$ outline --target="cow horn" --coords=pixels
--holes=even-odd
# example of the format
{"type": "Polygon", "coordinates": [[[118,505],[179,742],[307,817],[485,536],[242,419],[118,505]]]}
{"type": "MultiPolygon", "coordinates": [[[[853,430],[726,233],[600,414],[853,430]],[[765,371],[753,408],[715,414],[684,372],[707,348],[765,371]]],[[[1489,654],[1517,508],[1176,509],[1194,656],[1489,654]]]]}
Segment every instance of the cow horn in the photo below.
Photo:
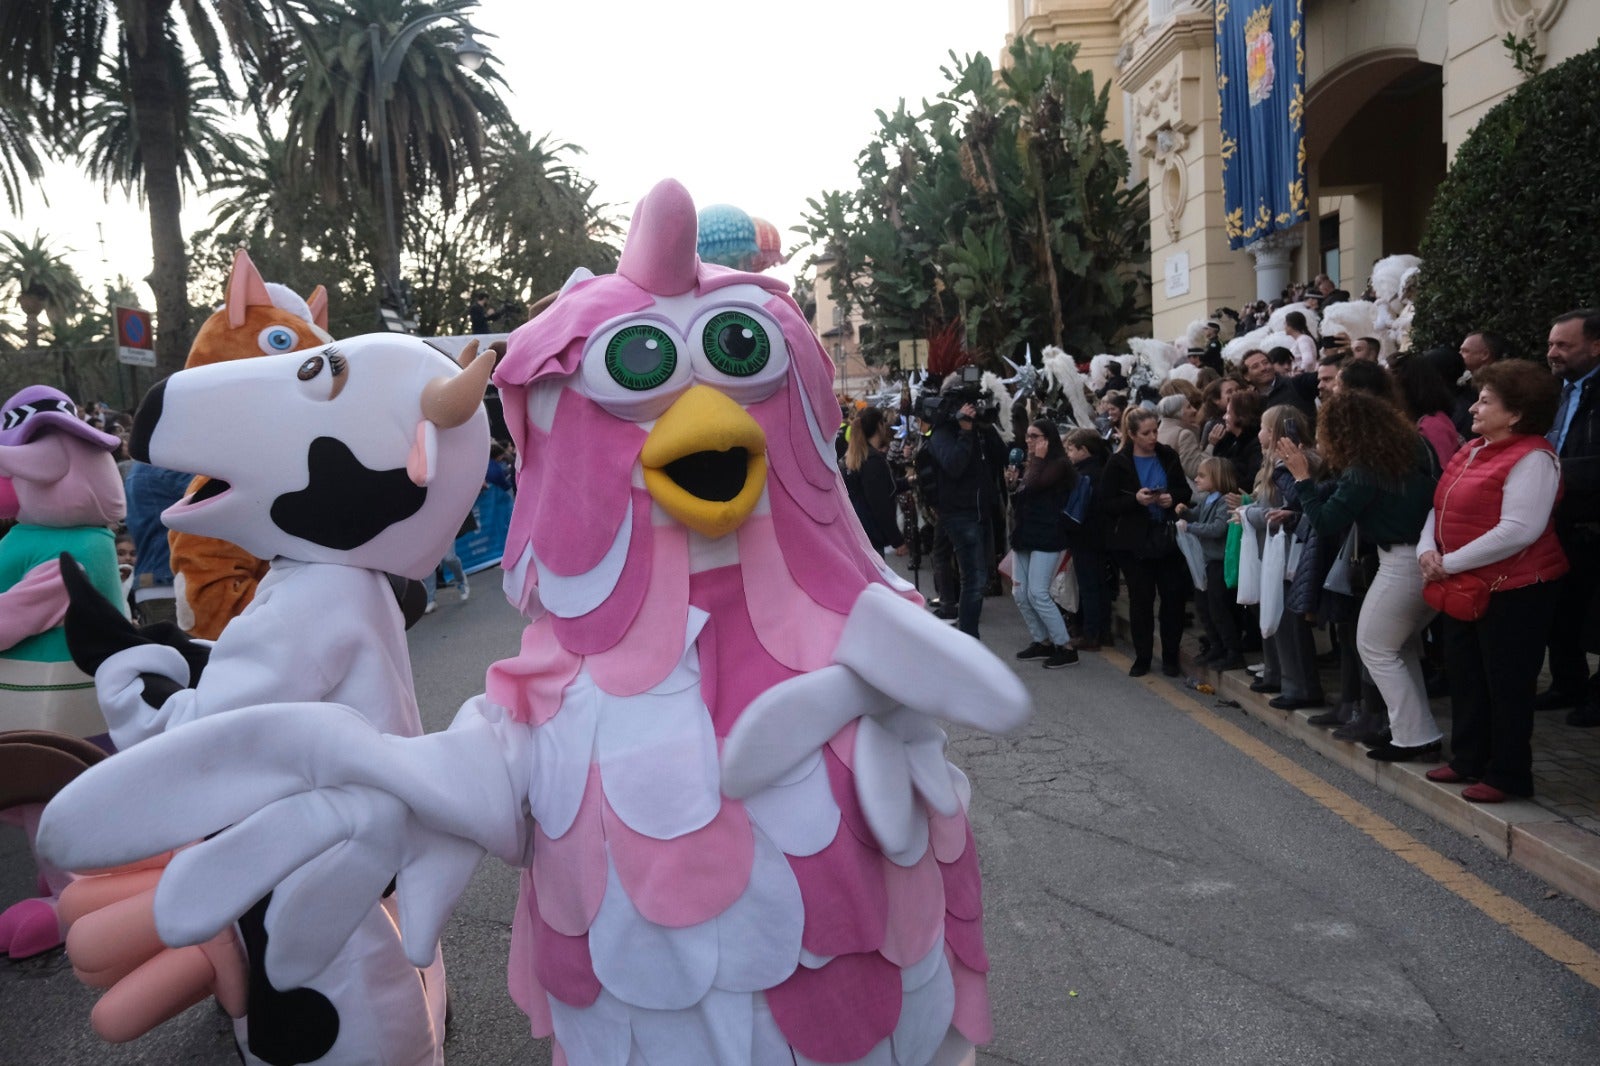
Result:
{"type": "Polygon", "coordinates": [[[459,359],[463,369],[453,376],[433,378],[423,387],[421,406],[423,417],[441,429],[454,428],[467,422],[478,408],[495,365],[496,354],[492,349],[478,353],[478,342],[474,339],[464,348],[459,359]]]}

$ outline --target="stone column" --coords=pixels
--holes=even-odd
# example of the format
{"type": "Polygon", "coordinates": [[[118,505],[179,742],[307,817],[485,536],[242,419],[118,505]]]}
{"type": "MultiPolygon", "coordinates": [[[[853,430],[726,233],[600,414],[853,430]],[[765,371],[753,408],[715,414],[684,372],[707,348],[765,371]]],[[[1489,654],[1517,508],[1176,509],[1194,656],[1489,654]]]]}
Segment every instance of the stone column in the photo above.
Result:
{"type": "Polygon", "coordinates": [[[1278,231],[1244,246],[1253,257],[1256,275],[1256,299],[1270,302],[1279,298],[1283,289],[1288,286],[1290,279],[1292,252],[1303,243],[1304,236],[1300,226],[1292,230],[1278,231]]]}

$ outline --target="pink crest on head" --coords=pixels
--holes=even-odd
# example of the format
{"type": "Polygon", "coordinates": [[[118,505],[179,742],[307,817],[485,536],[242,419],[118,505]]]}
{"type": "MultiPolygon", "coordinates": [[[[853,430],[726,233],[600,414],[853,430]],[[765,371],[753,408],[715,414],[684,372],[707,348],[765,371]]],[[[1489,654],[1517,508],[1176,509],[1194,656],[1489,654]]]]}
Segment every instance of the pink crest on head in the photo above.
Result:
{"type": "Polygon", "coordinates": [[[686,189],[675,180],[665,179],[657,184],[636,206],[616,272],[648,292],[662,296],[680,295],[695,287],[700,265],[697,253],[698,222],[692,198],[686,189]]]}

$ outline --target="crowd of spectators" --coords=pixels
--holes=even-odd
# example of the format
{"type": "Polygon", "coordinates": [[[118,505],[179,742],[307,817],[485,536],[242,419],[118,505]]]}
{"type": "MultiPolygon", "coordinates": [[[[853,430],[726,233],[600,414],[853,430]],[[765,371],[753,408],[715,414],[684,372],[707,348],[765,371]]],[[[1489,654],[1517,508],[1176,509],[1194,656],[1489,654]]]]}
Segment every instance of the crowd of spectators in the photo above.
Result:
{"type": "MultiPolygon", "coordinates": [[[[997,564],[1008,571],[1031,640],[1016,657],[1058,667],[1111,643],[1110,602],[1125,588],[1135,677],[1159,668],[1176,677],[1184,628],[1199,621],[1202,653],[1214,669],[1252,669],[1252,687],[1281,709],[1318,711],[1310,719],[1382,761],[1440,762],[1427,776],[1463,786],[1469,801],[1495,802],[1532,793],[1530,740],[1537,710],[1559,711],[1572,727],[1600,726],[1600,673],[1590,673],[1588,655],[1600,581],[1600,311],[1579,309],[1552,322],[1544,358],[1513,352],[1492,332],[1473,332],[1454,350],[1403,353],[1381,363],[1377,341],[1322,344],[1303,322],[1290,322],[1296,350],[1251,351],[1222,375],[1205,366],[1194,383],[1172,380],[1134,396],[1115,375],[1095,401],[1095,427],[1073,427],[1018,411],[1018,448],[1008,462],[996,458],[970,408],[947,424],[916,429],[892,443],[879,414],[872,437],[880,451],[922,447],[934,454],[922,480],[939,479],[937,506],[924,509],[954,546],[955,578],[937,585],[932,607],[975,634],[986,585],[997,564]],[[1056,572],[1071,571],[1077,583],[1077,610],[1061,614],[1047,593],[1056,572]],[[1239,597],[1237,571],[1259,567],[1278,586],[1239,597]],[[1449,745],[1430,707],[1430,697],[1448,693],[1452,715],[1449,745]],[[1009,535],[990,533],[989,509],[1010,513],[1009,535]],[[1072,513],[1080,495],[1090,500],[1086,513],[1072,513]],[[1325,687],[1320,665],[1338,665],[1325,687]],[[1537,689],[1547,660],[1550,683],[1537,689]]],[[[904,461],[905,477],[877,476],[881,494],[901,497],[915,476],[904,461]]],[[[891,503],[879,501],[877,523],[888,523],[891,503]]]]}

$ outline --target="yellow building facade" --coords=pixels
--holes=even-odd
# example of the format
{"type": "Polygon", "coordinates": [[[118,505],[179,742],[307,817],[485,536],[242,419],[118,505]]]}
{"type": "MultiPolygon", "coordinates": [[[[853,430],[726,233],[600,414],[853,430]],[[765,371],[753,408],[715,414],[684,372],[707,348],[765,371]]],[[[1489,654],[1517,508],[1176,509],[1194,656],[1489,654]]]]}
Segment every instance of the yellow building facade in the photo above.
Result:
{"type": "Polygon", "coordinates": [[[1600,43],[1600,0],[1302,0],[1306,39],[1306,177],[1314,218],[1238,251],[1229,250],[1224,221],[1212,0],[1009,0],[1011,33],[1047,43],[1076,41],[1079,65],[1112,86],[1113,116],[1121,96],[1121,137],[1134,160],[1132,178],[1150,181],[1153,334],[1169,340],[1219,306],[1274,298],[1285,285],[1326,272],[1351,293],[1363,292],[1372,262],[1385,255],[1416,252],[1428,206],[1455,150],[1483,114],[1524,80],[1502,40],[1509,33],[1531,42],[1549,67],[1600,43]]]}

